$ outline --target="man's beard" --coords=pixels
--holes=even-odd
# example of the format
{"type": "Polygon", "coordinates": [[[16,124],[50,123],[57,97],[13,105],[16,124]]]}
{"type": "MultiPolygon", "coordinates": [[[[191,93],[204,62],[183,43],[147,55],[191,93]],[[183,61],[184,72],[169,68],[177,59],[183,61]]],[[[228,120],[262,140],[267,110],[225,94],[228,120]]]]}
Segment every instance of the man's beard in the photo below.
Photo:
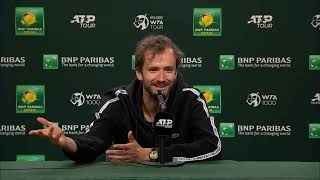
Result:
{"type": "MultiPolygon", "coordinates": [[[[157,102],[158,102],[157,93],[159,93],[155,90],[151,90],[153,89],[151,87],[153,83],[149,84],[148,84],[143,81],[142,80],[143,86],[143,87],[148,94],[151,98],[152,101],[157,102]]],[[[174,82],[169,82],[171,81],[167,82],[166,82],[168,89],[168,91],[167,92],[163,92],[165,93],[165,97],[168,97],[170,92],[171,92],[172,87],[174,82]]],[[[155,83],[157,83],[156,81],[155,83]]]]}

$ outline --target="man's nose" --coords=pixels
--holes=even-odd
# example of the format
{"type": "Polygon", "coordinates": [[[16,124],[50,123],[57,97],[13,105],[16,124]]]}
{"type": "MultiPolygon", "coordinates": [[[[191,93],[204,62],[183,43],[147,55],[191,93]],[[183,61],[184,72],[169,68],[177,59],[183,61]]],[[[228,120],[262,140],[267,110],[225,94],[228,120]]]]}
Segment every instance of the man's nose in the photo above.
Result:
{"type": "Polygon", "coordinates": [[[159,71],[158,80],[161,81],[165,81],[165,74],[163,70],[161,70],[159,71]]]}

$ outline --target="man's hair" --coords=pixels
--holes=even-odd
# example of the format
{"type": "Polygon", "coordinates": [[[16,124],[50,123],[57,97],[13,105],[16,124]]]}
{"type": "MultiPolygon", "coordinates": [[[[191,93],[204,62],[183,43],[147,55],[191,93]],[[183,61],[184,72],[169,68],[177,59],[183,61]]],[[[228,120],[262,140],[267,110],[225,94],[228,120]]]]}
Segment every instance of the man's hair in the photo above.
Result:
{"type": "Polygon", "coordinates": [[[145,58],[145,54],[147,51],[152,53],[152,57],[163,52],[164,52],[165,49],[172,49],[176,60],[176,68],[178,68],[181,60],[184,54],[183,53],[174,43],[171,39],[166,36],[162,35],[149,35],[141,40],[137,45],[135,53],[136,60],[135,65],[135,69],[139,71],[141,71],[144,64],[145,58]]]}

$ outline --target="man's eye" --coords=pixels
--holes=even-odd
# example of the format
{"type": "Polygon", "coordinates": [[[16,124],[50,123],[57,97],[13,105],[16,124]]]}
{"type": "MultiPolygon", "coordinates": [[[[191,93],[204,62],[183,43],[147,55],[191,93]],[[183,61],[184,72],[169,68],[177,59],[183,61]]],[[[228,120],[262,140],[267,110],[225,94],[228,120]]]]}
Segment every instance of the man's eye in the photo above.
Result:
{"type": "Polygon", "coordinates": [[[170,73],[174,71],[174,69],[170,68],[164,70],[169,73],[170,73]]]}
{"type": "Polygon", "coordinates": [[[149,69],[150,72],[157,72],[157,69],[149,69]]]}

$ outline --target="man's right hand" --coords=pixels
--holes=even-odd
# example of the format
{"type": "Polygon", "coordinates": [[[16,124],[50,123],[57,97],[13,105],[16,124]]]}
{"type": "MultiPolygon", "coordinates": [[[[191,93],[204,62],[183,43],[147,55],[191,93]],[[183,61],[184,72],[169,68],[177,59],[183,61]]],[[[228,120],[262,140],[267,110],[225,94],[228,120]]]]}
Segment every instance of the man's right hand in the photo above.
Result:
{"type": "Polygon", "coordinates": [[[74,152],[78,149],[77,148],[76,144],[73,139],[69,138],[64,135],[64,131],[59,127],[53,123],[49,121],[44,118],[38,117],[37,120],[39,123],[47,127],[47,128],[44,129],[32,130],[28,133],[31,135],[38,135],[38,136],[46,138],[50,142],[59,146],[65,150],[70,152],[74,152]]]}

